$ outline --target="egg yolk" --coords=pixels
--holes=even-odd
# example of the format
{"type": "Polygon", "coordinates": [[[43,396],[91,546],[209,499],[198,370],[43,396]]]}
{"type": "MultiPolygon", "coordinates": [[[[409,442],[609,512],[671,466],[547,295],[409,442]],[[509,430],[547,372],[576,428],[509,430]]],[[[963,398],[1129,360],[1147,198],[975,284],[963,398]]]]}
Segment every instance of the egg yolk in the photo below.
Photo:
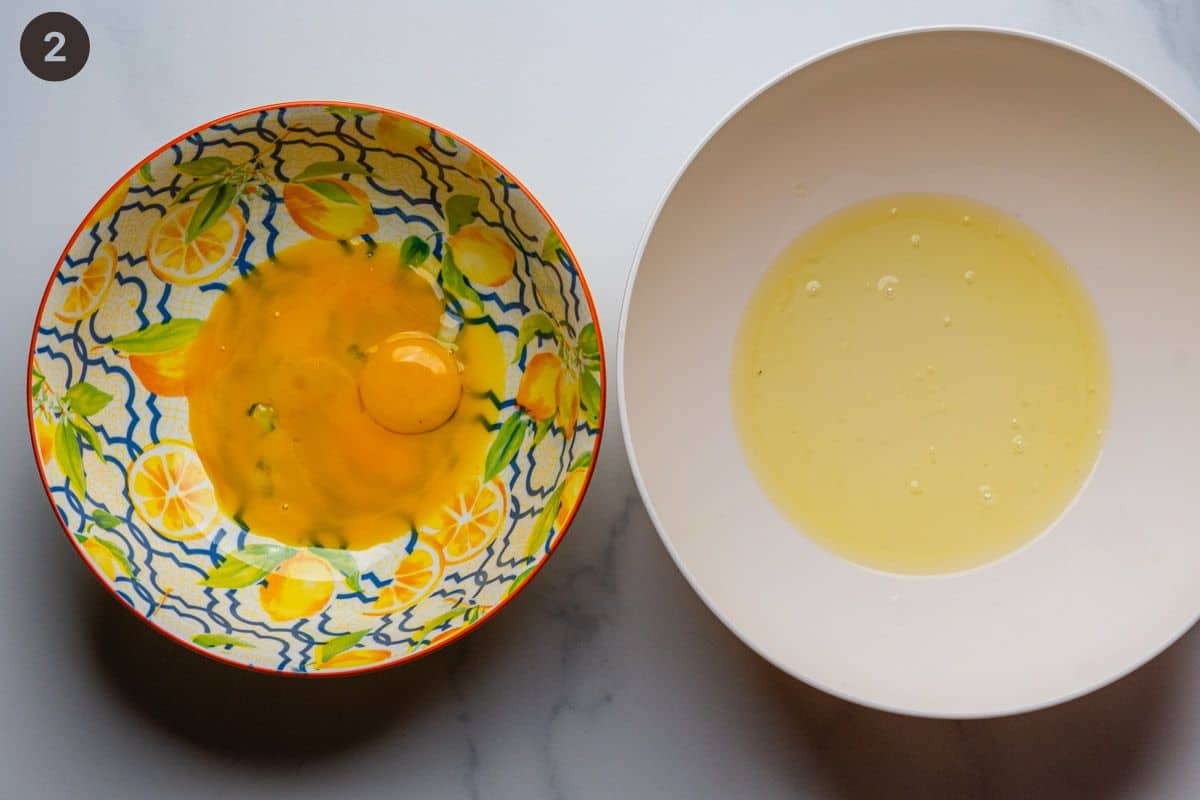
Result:
{"type": "Polygon", "coordinates": [[[443,425],[457,410],[462,394],[462,382],[460,366],[450,351],[440,340],[421,332],[406,332],[392,336],[369,350],[359,380],[359,390],[364,409],[378,424],[396,433],[417,434],[429,432],[443,425]]]}

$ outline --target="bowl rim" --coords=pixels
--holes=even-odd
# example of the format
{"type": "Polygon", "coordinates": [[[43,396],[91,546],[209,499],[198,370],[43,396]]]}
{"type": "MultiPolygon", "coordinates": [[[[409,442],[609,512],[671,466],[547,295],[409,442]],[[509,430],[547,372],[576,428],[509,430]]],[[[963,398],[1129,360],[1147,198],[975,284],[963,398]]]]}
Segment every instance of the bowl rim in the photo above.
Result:
{"type": "Polygon", "coordinates": [[[626,337],[630,304],[646,248],[662,213],[681,180],[701,153],[724,127],[762,95],[806,68],[847,51],[887,40],[926,34],[963,33],[1002,36],[1049,45],[1084,57],[1125,77],[1166,105],[1200,134],[1200,123],[1163,92],[1131,70],[1089,49],[1060,38],[1019,28],[993,25],[938,24],[901,27],[855,38],[821,51],[774,76],[760,85],[723,115],[693,148],[662,193],[648,220],[635,253],[623,295],[617,335],[617,402],[623,440],[637,489],[658,536],[678,570],[711,613],[748,648],[781,672],[837,698],[880,711],[924,718],[961,720],[993,718],[1029,713],[1076,699],[1102,688],[1132,673],[1164,652],[1200,621],[1200,607],[1179,630],[1169,635],[1159,646],[1129,664],[1119,666],[1104,677],[1072,691],[1047,699],[1016,706],[981,712],[968,710],[951,712],[931,711],[902,704],[890,704],[842,690],[806,675],[773,658],[740,630],[703,589],[666,533],[642,475],[633,438],[630,432],[625,384],[626,337]]]}
{"type": "Polygon", "coordinates": [[[214,661],[234,666],[250,672],[301,678],[340,678],[380,671],[414,661],[449,646],[494,617],[524,590],[548,562],[570,529],[594,476],[602,443],[606,411],[607,363],[600,320],[594,298],[575,254],[558,224],[525,184],[488,152],[471,141],[444,127],[412,114],[377,105],[337,100],[308,99],[275,102],[242,109],[199,124],[174,137],[139,160],[113,183],[85,214],[68,239],[50,274],[33,321],[26,371],[26,405],[30,441],[42,486],[59,526],[77,554],[98,581],[129,613],[169,640],[214,661]],[[464,145],[484,159],[516,185],[548,223],[574,264],[596,333],[600,362],[600,404],[591,458],[580,494],[559,533],[551,542],[547,551],[517,588],[477,619],[422,649],[379,664],[328,672],[318,670],[303,672],[275,669],[240,661],[196,644],[155,622],[124,601],[84,552],[81,543],[75,539],[53,499],[44,466],[39,456],[32,398],[29,392],[38,337],[38,324],[43,318],[51,290],[71,247],[85,229],[92,214],[143,165],[188,137],[212,127],[252,114],[286,109],[322,107],[327,106],[368,111],[399,117],[432,129],[464,145]]]}

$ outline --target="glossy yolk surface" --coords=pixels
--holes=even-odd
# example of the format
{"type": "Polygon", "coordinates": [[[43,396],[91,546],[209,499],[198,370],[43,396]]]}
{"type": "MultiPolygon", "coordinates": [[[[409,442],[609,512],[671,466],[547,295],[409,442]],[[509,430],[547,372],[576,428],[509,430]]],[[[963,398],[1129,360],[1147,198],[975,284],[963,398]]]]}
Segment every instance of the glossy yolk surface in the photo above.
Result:
{"type": "Polygon", "coordinates": [[[425,433],[443,425],[456,411],[462,393],[462,383],[457,362],[449,349],[435,338],[422,333],[404,332],[393,336],[369,350],[360,377],[360,394],[365,410],[379,424],[396,433],[409,434],[425,433]]]}
{"type": "Polygon", "coordinates": [[[487,393],[504,394],[505,357],[497,334],[487,325],[464,325],[453,356],[432,339],[444,307],[423,274],[403,266],[398,249],[383,244],[373,248],[312,240],[293,245],[235,282],[217,299],[189,354],[186,384],[192,440],[211,479],[223,511],[254,532],[291,544],[360,548],[402,536],[434,517],[480,472],[497,412],[487,393]],[[447,410],[451,369],[457,372],[461,362],[461,398],[442,425],[415,436],[392,431],[364,408],[363,386],[369,398],[412,377],[416,385],[398,391],[424,405],[406,409],[402,397],[370,401],[373,412],[394,427],[447,410]],[[375,366],[369,350],[387,355],[388,340],[398,332],[409,332],[410,354],[424,354],[402,367],[375,366]]]}

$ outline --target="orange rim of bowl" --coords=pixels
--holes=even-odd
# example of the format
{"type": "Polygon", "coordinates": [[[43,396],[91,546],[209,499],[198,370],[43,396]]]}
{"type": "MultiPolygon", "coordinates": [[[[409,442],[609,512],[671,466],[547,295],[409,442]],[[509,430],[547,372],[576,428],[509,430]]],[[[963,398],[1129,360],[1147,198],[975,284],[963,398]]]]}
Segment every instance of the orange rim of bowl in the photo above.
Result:
{"type": "Polygon", "coordinates": [[[544,207],[521,181],[485,150],[458,134],[417,116],[376,105],[330,100],[299,100],[260,105],[222,116],[196,126],[170,140],[141,159],[117,179],[90,208],[69,238],[54,267],[44,290],[34,322],[27,363],[25,392],[30,440],[44,492],[64,534],[83,562],[106,590],[130,613],[169,640],[214,661],[257,673],[306,678],[334,678],[370,673],[409,663],[447,647],[494,616],[522,592],[553,555],[573,523],[594,475],[602,441],[606,412],[607,364],[601,328],[595,302],[582,270],[577,267],[579,281],[595,328],[600,359],[600,379],[601,393],[596,436],[591,452],[592,456],[583,487],[564,524],[547,551],[517,588],[473,621],[454,630],[423,648],[382,663],[347,670],[300,672],[268,668],[236,660],[199,646],[151,620],[125,601],[92,563],[72,533],[54,501],[37,446],[32,399],[29,393],[40,323],[43,318],[50,293],[70,249],[88,224],[89,218],[111,195],[143,165],[191,135],[247,115],[284,109],[333,106],[363,110],[396,116],[427,127],[465,145],[512,181],[547,221],[575,266],[579,262],[561,229],[544,207]]]}

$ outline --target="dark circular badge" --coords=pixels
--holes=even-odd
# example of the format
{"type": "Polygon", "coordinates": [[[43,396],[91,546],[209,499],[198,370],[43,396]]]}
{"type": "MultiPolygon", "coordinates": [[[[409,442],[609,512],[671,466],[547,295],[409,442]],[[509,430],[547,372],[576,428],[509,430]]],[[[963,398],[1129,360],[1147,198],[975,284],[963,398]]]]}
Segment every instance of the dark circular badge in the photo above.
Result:
{"type": "Polygon", "coordinates": [[[63,12],[47,12],[37,16],[25,27],[20,40],[20,52],[22,60],[31,73],[45,81],[63,81],[76,75],[87,62],[90,51],[90,41],[85,28],[75,17],[63,12]]]}

